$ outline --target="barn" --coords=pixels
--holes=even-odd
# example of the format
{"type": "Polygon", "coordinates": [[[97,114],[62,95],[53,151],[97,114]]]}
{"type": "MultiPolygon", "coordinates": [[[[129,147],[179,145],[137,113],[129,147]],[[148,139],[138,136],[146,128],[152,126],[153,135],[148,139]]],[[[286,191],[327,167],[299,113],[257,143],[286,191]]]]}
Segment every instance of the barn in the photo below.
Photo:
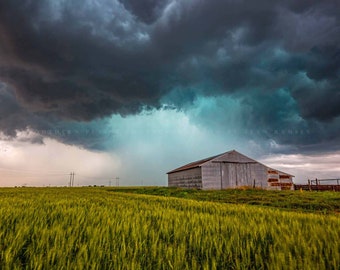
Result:
{"type": "Polygon", "coordinates": [[[293,185],[292,179],[294,176],[290,174],[271,168],[234,150],[218,155],[190,163],[168,172],[168,187],[179,187],[203,189],[220,189],[244,187],[259,187],[263,188],[284,190],[285,189],[292,189],[293,185]]]}

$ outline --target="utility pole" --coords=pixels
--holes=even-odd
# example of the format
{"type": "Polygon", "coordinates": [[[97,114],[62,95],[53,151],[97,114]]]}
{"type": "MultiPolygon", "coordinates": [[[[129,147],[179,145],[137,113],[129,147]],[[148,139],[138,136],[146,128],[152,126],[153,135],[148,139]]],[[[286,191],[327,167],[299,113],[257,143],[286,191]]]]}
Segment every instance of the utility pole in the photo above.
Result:
{"type": "Polygon", "coordinates": [[[74,183],[75,173],[73,172],[70,173],[70,178],[69,187],[73,187],[74,185],[74,183]]]}
{"type": "Polygon", "coordinates": [[[111,188],[111,180],[109,180],[109,185],[111,188]]]}
{"type": "Polygon", "coordinates": [[[116,186],[119,187],[119,179],[121,178],[117,177],[116,178],[116,186]]]}

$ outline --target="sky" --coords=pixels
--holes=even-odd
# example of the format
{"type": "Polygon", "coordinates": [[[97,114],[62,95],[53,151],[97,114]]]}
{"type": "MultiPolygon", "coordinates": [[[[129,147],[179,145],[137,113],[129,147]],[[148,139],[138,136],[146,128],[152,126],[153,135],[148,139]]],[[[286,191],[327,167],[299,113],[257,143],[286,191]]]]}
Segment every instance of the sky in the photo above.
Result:
{"type": "Polygon", "coordinates": [[[323,1],[303,0],[265,1],[217,0],[37,0],[0,0],[0,186],[25,185],[29,186],[68,185],[71,172],[75,172],[75,185],[167,185],[166,172],[189,162],[235,149],[270,166],[295,175],[295,182],[305,182],[310,178],[340,178],[340,2],[336,0],[323,1]]]}

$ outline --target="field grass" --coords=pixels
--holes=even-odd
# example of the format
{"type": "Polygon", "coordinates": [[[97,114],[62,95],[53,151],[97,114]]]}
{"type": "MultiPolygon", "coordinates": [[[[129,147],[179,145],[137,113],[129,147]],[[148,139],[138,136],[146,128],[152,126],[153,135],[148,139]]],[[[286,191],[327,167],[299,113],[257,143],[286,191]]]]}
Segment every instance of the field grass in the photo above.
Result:
{"type": "Polygon", "coordinates": [[[257,205],[295,211],[326,213],[340,213],[340,192],[331,192],[287,191],[274,191],[259,189],[237,189],[215,190],[216,191],[177,188],[159,187],[125,187],[123,188],[110,188],[109,191],[114,192],[118,192],[153,195],[169,197],[173,197],[191,199],[201,201],[206,201],[226,203],[239,204],[257,205]]]}
{"type": "Polygon", "coordinates": [[[14,188],[0,190],[0,269],[340,269],[340,217],[336,214],[302,213],[260,206],[241,204],[232,204],[159,196],[118,192],[112,192],[107,188],[14,188]]]}

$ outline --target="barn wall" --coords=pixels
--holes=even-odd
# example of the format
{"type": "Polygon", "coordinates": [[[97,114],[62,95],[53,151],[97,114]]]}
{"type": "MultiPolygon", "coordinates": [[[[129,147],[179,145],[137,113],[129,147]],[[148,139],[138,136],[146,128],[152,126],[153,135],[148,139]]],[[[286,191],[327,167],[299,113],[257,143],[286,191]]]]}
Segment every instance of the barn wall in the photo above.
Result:
{"type": "Polygon", "coordinates": [[[171,187],[175,187],[196,188],[202,188],[202,181],[201,168],[195,168],[187,170],[186,170],[168,174],[168,186],[171,187]]]}
{"type": "Polygon", "coordinates": [[[267,168],[261,164],[257,163],[223,163],[222,168],[223,188],[241,187],[244,186],[266,187],[267,185],[267,168]]]}
{"type": "Polygon", "coordinates": [[[255,179],[255,187],[267,188],[268,187],[268,183],[267,178],[268,180],[267,173],[267,167],[259,163],[254,163],[256,164],[251,164],[252,170],[252,181],[253,183],[255,179]]]}
{"type": "Polygon", "coordinates": [[[220,163],[208,162],[202,166],[203,189],[221,189],[238,187],[245,186],[249,186],[253,187],[255,182],[255,187],[262,187],[264,188],[268,186],[267,179],[267,167],[261,164],[257,163],[220,163]]]}
{"type": "Polygon", "coordinates": [[[216,163],[208,162],[201,167],[202,173],[202,180],[203,178],[202,184],[202,188],[205,189],[221,189],[220,164],[216,163]]]}

